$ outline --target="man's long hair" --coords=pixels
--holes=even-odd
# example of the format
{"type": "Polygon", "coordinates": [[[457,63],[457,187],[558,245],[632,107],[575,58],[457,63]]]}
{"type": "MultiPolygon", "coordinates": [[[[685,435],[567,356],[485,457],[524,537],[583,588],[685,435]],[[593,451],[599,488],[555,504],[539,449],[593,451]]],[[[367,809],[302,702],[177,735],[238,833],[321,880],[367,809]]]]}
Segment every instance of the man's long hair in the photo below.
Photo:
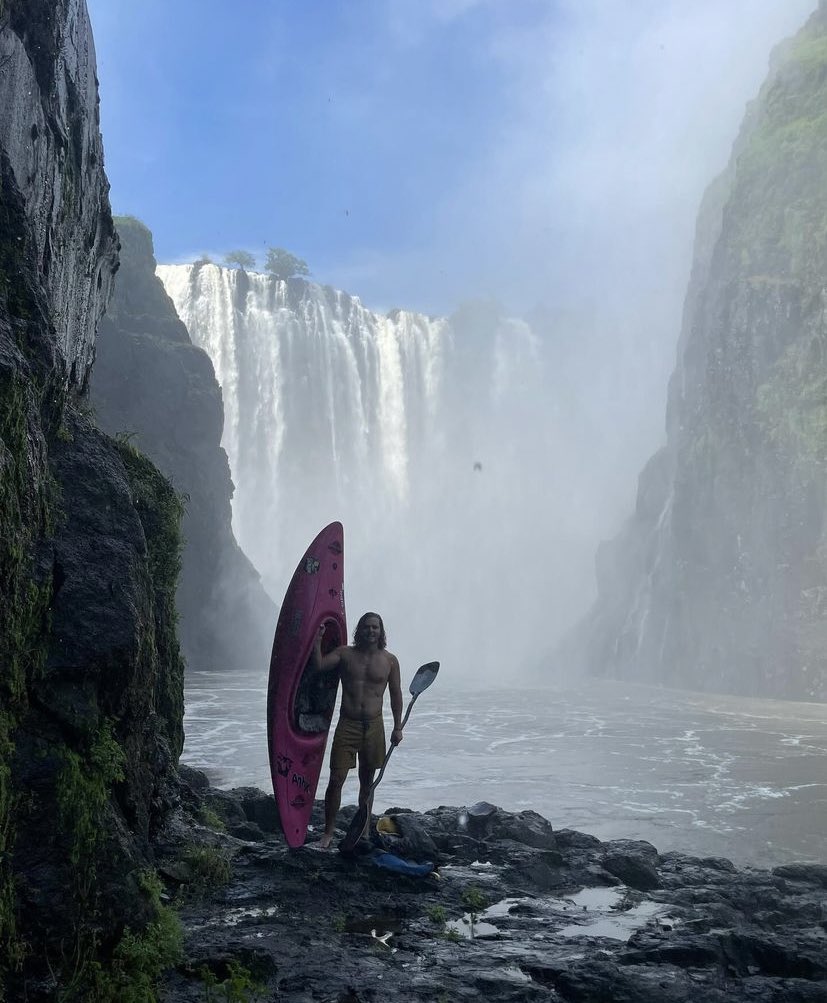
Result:
{"type": "Polygon", "coordinates": [[[353,645],[360,648],[362,641],[361,637],[363,625],[367,618],[374,617],[378,619],[380,627],[380,633],[377,647],[381,650],[385,649],[387,644],[385,629],[382,617],[378,613],[372,612],[366,612],[360,618],[354,631],[353,640],[353,645]]]}

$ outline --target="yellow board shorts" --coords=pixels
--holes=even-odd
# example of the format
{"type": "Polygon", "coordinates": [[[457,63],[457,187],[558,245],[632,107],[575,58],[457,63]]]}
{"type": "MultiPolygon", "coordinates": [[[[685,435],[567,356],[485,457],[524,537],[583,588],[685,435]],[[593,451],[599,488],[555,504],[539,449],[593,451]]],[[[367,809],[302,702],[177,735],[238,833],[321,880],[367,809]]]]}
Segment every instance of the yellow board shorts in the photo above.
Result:
{"type": "Polygon", "coordinates": [[[376,770],[382,766],[386,753],[386,743],[383,719],[381,715],[371,720],[363,721],[340,717],[334,735],[330,758],[330,770],[345,771],[355,768],[358,754],[362,768],[376,770]]]}

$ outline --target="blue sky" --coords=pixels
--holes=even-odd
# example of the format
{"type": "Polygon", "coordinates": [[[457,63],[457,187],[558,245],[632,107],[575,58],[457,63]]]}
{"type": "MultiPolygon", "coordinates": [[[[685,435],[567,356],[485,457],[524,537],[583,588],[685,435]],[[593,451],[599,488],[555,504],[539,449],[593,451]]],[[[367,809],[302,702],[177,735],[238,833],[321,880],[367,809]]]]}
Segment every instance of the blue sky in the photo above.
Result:
{"type": "Polygon", "coordinates": [[[260,255],[268,245],[284,246],[307,260],[315,278],[348,289],[379,310],[401,305],[432,313],[447,312],[465,298],[492,294],[514,312],[545,303],[574,304],[595,297],[615,303],[652,296],[659,324],[677,311],[687,276],[695,216],[703,188],[724,165],[745,107],[764,78],[771,46],[801,25],[816,0],[531,0],[175,0],[88,0],[97,47],[105,153],[114,211],[138,215],[153,230],[158,260],[172,263],[242,247],[260,255]]]}

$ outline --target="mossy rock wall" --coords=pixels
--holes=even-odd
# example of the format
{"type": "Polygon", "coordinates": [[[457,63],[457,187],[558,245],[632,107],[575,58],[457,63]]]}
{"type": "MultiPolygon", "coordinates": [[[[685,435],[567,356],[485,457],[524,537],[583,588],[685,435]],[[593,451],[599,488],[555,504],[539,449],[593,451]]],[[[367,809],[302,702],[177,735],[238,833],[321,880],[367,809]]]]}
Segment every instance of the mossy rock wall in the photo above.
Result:
{"type": "Polygon", "coordinates": [[[147,890],[154,835],[177,798],[174,767],[182,744],[182,664],[176,639],[174,598],[180,553],[181,498],[147,460],[93,427],[83,393],[94,348],[95,327],[109,291],[118,255],[102,166],[91,33],[83,0],[4,0],[0,14],[0,549],[0,999],[124,999],[125,957],[136,958],[135,944],[159,925],[160,904],[147,890]]]}
{"type": "Polygon", "coordinates": [[[183,744],[183,666],[175,633],[174,597],[180,554],[181,499],[147,459],[102,434],[70,401],[49,447],[49,471],[59,491],[54,530],[39,542],[37,562],[50,586],[49,629],[37,666],[32,666],[26,682],[26,699],[14,727],[11,774],[16,800],[12,847],[18,936],[26,951],[25,973],[47,979],[45,967],[66,983],[78,961],[89,977],[95,960],[107,958],[130,928],[133,932],[152,920],[137,881],[152,861],[152,839],[177,800],[174,768],[183,744]]]}

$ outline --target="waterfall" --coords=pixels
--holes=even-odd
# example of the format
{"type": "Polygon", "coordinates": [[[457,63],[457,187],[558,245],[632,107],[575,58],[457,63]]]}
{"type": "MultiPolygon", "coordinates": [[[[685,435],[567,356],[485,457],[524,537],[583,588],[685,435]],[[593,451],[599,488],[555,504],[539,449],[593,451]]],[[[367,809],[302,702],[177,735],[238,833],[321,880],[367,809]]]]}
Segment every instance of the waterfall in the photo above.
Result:
{"type": "Polygon", "coordinates": [[[545,506],[544,426],[537,413],[543,394],[539,346],[528,325],[479,308],[474,317],[432,318],[399,309],[383,316],[368,309],[354,296],[300,279],[288,280],[201,263],[158,267],[158,273],[192,339],[210,355],[224,396],[225,424],[223,439],[234,481],[233,526],[239,542],[278,602],[306,544],[326,522],[340,518],[346,531],[348,609],[351,622],[367,608],[380,610],[386,618],[391,648],[408,662],[453,657],[457,670],[470,659],[479,674],[514,670],[513,637],[505,652],[483,638],[505,620],[543,614],[547,623],[549,590],[540,588],[537,568],[549,568],[537,551],[545,506]]]}

